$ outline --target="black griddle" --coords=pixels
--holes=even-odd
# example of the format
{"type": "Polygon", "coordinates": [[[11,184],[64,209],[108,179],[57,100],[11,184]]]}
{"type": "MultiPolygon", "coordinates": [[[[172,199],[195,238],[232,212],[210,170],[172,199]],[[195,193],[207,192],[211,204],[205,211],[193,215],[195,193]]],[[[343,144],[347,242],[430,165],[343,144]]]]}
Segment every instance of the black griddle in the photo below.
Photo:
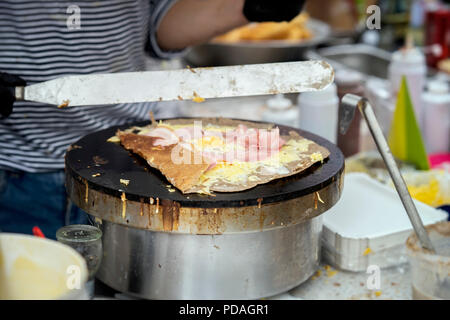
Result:
{"type": "Polygon", "coordinates": [[[131,153],[116,143],[106,142],[110,137],[114,136],[118,129],[122,130],[135,126],[144,126],[152,123],[148,121],[139,123],[113,127],[90,134],[82,138],[70,147],[66,155],[66,174],[85,182],[89,188],[119,198],[125,192],[127,200],[150,202],[150,198],[177,202],[184,207],[207,208],[218,208],[252,206],[280,202],[303,196],[320,190],[339,178],[344,168],[344,156],[337,146],[325,139],[311,133],[290,127],[284,126],[279,126],[281,135],[286,135],[292,130],[326,148],[330,151],[330,155],[322,164],[318,163],[298,174],[266,183],[245,191],[229,193],[214,192],[214,196],[195,194],[183,194],[169,183],[165,177],[156,169],[150,167],[145,160],[131,153]],[[130,181],[126,187],[119,179],[126,179],[130,181]]]}

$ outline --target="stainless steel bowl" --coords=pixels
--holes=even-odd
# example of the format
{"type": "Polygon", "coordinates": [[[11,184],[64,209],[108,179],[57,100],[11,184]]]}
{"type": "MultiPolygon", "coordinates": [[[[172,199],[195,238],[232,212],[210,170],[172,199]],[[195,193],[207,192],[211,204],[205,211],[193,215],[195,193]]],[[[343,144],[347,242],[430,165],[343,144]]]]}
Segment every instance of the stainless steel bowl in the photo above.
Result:
{"type": "Polygon", "coordinates": [[[193,47],[185,58],[188,65],[201,67],[265,63],[293,61],[302,60],[303,54],[306,50],[326,41],[330,34],[330,29],[327,24],[317,20],[311,19],[307,22],[307,26],[314,34],[313,38],[296,42],[277,40],[270,41],[250,42],[229,43],[211,42],[193,47]]]}
{"type": "Polygon", "coordinates": [[[375,77],[383,79],[387,79],[387,72],[391,59],[391,53],[385,50],[365,44],[349,44],[345,45],[341,45],[315,50],[308,50],[305,54],[306,58],[320,60],[324,60],[330,63],[335,70],[342,69],[352,69],[361,73],[368,77],[375,77]]]}

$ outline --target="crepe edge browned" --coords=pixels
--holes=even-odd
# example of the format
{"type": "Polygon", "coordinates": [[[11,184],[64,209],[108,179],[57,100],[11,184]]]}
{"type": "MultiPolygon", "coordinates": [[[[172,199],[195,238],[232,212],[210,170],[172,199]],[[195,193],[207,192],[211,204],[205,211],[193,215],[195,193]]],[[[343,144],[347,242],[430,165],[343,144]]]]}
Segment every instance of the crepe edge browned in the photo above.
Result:
{"type": "MultiPolygon", "coordinates": [[[[174,164],[173,161],[171,166],[166,166],[162,163],[156,163],[155,159],[163,153],[163,156],[167,158],[171,154],[174,145],[162,148],[161,149],[153,147],[152,142],[155,140],[152,137],[118,131],[116,135],[118,136],[123,147],[145,159],[150,166],[160,171],[165,176],[168,181],[182,192],[185,193],[197,185],[201,175],[206,171],[209,166],[208,164],[203,162],[200,164],[174,164]],[[181,174],[174,174],[174,171],[180,172],[189,172],[189,175],[181,174]]],[[[190,152],[189,150],[185,149],[185,152],[190,152]]]]}

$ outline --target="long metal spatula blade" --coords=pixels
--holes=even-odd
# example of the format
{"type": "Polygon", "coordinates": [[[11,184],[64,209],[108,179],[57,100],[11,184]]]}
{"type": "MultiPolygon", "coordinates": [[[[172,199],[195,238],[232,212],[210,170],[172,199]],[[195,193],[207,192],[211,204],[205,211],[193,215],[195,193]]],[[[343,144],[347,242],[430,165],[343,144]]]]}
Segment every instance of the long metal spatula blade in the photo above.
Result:
{"type": "Polygon", "coordinates": [[[246,96],[280,93],[290,93],[321,90],[333,82],[334,74],[332,67],[328,63],[321,61],[303,61],[295,62],[218,67],[160,71],[84,75],[68,76],[28,86],[24,88],[16,88],[16,94],[19,99],[56,105],[67,104],[71,106],[96,105],[158,101],[185,100],[204,98],[212,98],[246,96]]]}

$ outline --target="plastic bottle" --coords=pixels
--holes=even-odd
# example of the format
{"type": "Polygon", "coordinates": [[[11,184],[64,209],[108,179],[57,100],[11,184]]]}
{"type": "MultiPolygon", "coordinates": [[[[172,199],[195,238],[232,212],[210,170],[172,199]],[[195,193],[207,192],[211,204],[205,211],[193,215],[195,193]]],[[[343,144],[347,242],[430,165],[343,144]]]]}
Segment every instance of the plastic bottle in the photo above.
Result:
{"type": "Polygon", "coordinates": [[[394,98],[396,98],[400,87],[402,76],[406,77],[410,95],[414,108],[417,121],[420,127],[423,128],[422,102],[422,95],[425,85],[427,68],[424,54],[417,48],[411,47],[409,48],[402,49],[393,53],[390,65],[388,71],[389,76],[388,77],[391,84],[391,93],[394,98]]]}
{"type": "Polygon", "coordinates": [[[262,115],[262,120],[265,121],[293,127],[298,127],[298,108],[292,104],[291,100],[285,98],[283,94],[278,94],[266,101],[266,108],[262,115]]]}
{"type": "Polygon", "coordinates": [[[337,141],[338,108],[339,102],[336,85],[333,83],[325,89],[317,92],[309,92],[301,93],[298,98],[298,102],[300,115],[300,128],[323,137],[334,143],[337,141]]]}
{"type": "MultiPolygon", "coordinates": [[[[364,78],[359,72],[347,69],[340,69],[335,71],[335,82],[337,86],[337,93],[340,101],[345,94],[353,94],[361,96],[364,96],[364,78]]],[[[356,111],[353,120],[348,129],[345,135],[343,135],[337,132],[337,144],[346,158],[359,152],[360,148],[360,131],[361,115],[358,109],[356,111]]]]}
{"type": "Polygon", "coordinates": [[[450,91],[447,82],[435,80],[428,83],[428,91],[423,94],[424,106],[424,138],[427,151],[429,154],[446,153],[450,151],[450,91]]]}

